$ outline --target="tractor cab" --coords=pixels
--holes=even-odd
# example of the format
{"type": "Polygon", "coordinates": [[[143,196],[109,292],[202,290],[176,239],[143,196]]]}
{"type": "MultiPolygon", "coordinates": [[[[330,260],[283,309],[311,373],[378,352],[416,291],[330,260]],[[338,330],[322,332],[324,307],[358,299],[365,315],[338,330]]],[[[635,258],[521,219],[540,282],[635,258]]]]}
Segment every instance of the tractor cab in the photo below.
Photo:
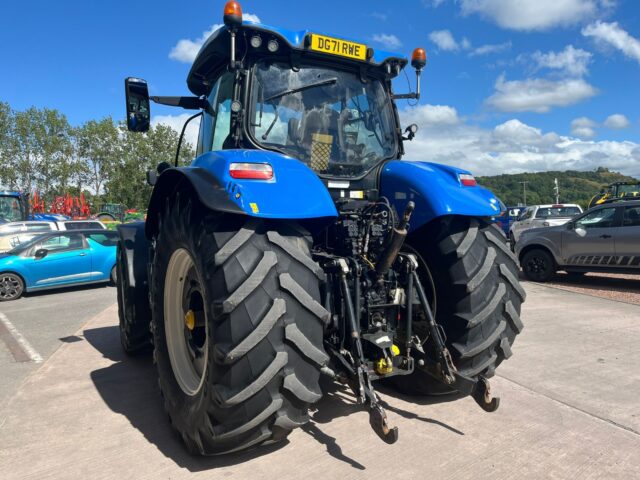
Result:
{"type": "MultiPolygon", "coordinates": [[[[421,72],[426,63],[426,52],[420,48],[414,49],[412,60],[418,80],[416,93],[393,95],[391,82],[409,62],[404,56],[375,49],[366,44],[321,34],[308,30],[292,31],[241,20],[241,11],[237,2],[230,2],[229,13],[225,15],[225,25],[216,30],[203,45],[188,75],[187,85],[196,97],[150,97],[156,103],[202,109],[200,131],[197,147],[197,157],[212,151],[235,149],[253,149],[277,152],[300,161],[324,179],[359,180],[373,172],[386,161],[401,158],[403,154],[403,140],[412,140],[418,127],[411,124],[404,139],[394,98],[420,99],[419,82],[421,72]]],[[[127,81],[127,101],[130,130],[149,123],[149,111],[145,81],[130,77],[127,81]]]]}
{"type": "Polygon", "coordinates": [[[25,199],[19,192],[3,191],[0,194],[0,220],[4,222],[10,222],[23,221],[27,220],[28,215],[27,206],[25,199]]]}

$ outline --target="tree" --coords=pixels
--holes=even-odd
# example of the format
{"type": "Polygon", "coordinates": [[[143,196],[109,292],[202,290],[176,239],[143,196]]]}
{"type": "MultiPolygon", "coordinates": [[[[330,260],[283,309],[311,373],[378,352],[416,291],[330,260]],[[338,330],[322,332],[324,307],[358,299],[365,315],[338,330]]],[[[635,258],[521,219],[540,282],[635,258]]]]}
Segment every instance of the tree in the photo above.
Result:
{"type": "MultiPolygon", "coordinates": [[[[173,165],[179,137],[178,133],[166,125],[157,125],[144,134],[128,132],[124,124],[120,124],[120,143],[119,158],[105,187],[105,197],[107,201],[122,203],[132,208],[146,209],[152,188],[146,184],[146,174],[148,170],[155,170],[159,163],[166,162],[173,165]]],[[[183,142],[180,152],[180,164],[189,163],[194,157],[195,153],[191,145],[183,142]]]]}
{"type": "Polygon", "coordinates": [[[76,132],[77,150],[77,155],[84,164],[82,168],[76,173],[76,179],[81,183],[85,182],[89,184],[96,195],[100,195],[104,185],[108,183],[118,162],[119,154],[119,133],[110,116],[99,121],[91,120],[83,124],[76,132]]]}

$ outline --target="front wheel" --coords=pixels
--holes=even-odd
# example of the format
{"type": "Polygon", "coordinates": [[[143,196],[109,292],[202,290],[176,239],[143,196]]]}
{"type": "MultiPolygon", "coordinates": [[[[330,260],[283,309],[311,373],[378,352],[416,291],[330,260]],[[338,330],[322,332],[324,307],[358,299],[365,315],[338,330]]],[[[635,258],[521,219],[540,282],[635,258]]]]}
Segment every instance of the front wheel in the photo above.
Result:
{"type": "Polygon", "coordinates": [[[522,257],[522,261],[521,263],[524,275],[530,280],[537,282],[545,282],[549,280],[556,271],[556,267],[555,262],[551,254],[544,250],[540,249],[534,249],[529,251],[522,257]]]}
{"type": "Polygon", "coordinates": [[[4,273],[0,275],[0,301],[6,301],[15,300],[21,297],[24,292],[24,283],[21,277],[13,273],[4,273]]]}
{"type": "Polygon", "coordinates": [[[191,452],[208,455],[232,452],[284,439],[296,427],[308,422],[308,406],[322,398],[319,383],[320,368],[329,360],[323,348],[323,328],[330,314],[320,305],[320,282],[324,275],[321,269],[311,258],[309,240],[297,225],[286,222],[268,222],[209,212],[186,192],[181,191],[168,201],[162,216],[152,266],[152,327],[154,342],[154,356],[165,407],[173,426],[191,452]]]}
{"type": "MultiPolygon", "coordinates": [[[[512,355],[511,346],[523,327],[520,317],[521,304],[525,298],[525,293],[518,280],[518,269],[516,260],[506,243],[506,239],[495,226],[485,220],[467,217],[453,216],[443,218],[421,231],[410,235],[408,242],[412,249],[420,253],[418,271],[424,286],[428,285],[432,276],[435,295],[435,319],[444,331],[446,345],[450,352],[455,366],[461,373],[471,377],[491,377],[500,363],[512,355]]],[[[451,393],[451,389],[417,367],[412,375],[392,377],[400,391],[409,394],[427,395],[451,393]]],[[[425,325],[423,312],[417,308],[413,331],[424,341],[428,335],[425,325]]]]}

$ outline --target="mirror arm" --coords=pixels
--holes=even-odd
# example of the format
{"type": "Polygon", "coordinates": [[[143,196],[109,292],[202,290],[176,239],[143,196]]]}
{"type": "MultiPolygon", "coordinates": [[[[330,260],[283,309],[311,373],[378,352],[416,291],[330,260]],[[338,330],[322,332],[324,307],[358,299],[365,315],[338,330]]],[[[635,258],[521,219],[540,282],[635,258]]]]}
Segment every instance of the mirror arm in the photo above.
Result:
{"type": "Polygon", "coordinates": [[[204,97],[186,96],[151,96],[150,99],[155,103],[169,106],[180,107],[191,110],[207,109],[208,105],[208,101],[204,97]]]}
{"type": "Polygon", "coordinates": [[[184,124],[180,135],[175,158],[174,167],[178,167],[179,154],[182,142],[187,125],[195,118],[202,115],[202,112],[199,112],[194,115],[190,117],[186,120],[184,124]]]}

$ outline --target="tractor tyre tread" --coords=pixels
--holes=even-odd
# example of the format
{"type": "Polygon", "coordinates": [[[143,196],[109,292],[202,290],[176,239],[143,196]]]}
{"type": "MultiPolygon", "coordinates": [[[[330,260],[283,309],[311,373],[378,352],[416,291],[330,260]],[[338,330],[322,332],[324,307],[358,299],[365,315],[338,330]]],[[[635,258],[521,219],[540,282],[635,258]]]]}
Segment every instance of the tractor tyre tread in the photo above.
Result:
{"type": "Polygon", "coordinates": [[[319,382],[320,370],[317,360],[326,358],[322,344],[326,311],[320,304],[320,282],[313,266],[308,239],[291,222],[274,222],[206,211],[190,193],[179,190],[166,204],[161,220],[153,263],[154,276],[152,284],[154,340],[160,387],[172,425],[192,453],[207,455],[224,454],[282,440],[295,428],[308,422],[308,406],[322,396],[319,382]],[[204,283],[207,328],[210,340],[207,367],[202,388],[192,396],[185,395],[174,379],[164,337],[163,289],[167,263],[175,248],[187,248],[204,283]],[[296,328],[316,351],[312,359],[285,333],[296,328]],[[306,293],[302,298],[293,295],[289,289],[292,282],[306,293]]]}

